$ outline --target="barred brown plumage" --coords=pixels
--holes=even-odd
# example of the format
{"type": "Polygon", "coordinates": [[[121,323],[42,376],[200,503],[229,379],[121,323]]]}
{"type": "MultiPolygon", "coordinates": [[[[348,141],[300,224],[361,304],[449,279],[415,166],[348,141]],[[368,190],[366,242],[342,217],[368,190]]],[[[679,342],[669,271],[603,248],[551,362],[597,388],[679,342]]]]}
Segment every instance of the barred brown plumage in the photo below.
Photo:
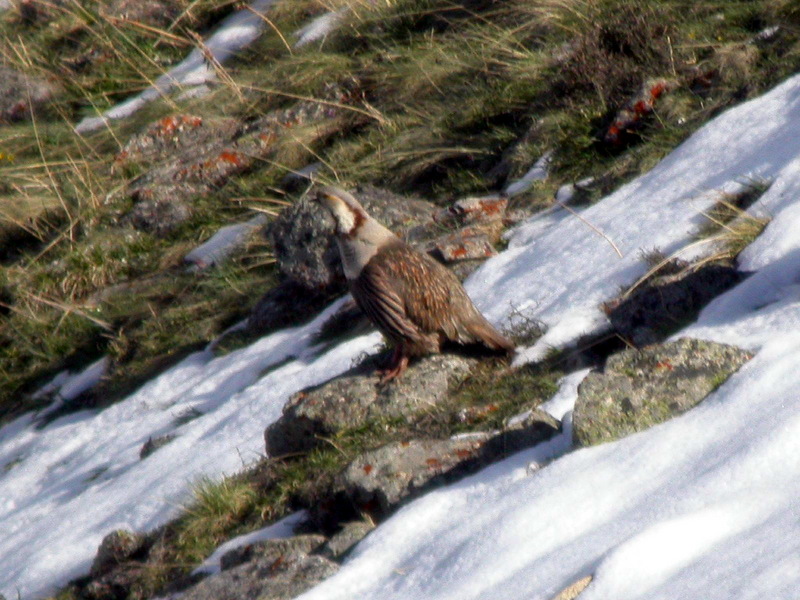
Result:
{"type": "Polygon", "coordinates": [[[392,361],[381,381],[386,382],[400,375],[407,366],[409,358],[439,352],[443,343],[449,341],[465,344],[478,343],[493,351],[512,352],[515,346],[492,326],[477,309],[454,274],[432,258],[416,251],[371,217],[351,194],[329,185],[318,192],[317,198],[331,213],[336,223],[337,241],[351,292],[356,302],[367,316],[394,346],[392,361]]]}

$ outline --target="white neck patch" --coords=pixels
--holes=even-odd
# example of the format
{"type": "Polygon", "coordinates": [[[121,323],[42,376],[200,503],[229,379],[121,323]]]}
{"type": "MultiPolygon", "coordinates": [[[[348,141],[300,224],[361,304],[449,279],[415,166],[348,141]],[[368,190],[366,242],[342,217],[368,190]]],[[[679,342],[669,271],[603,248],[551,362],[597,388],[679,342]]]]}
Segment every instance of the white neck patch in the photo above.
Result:
{"type": "Polygon", "coordinates": [[[334,210],[334,215],[337,225],[337,233],[344,235],[349,234],[354,228],[356,221],[356,216],[352,208],[347,205],[343,202],[336,202],[334,210]]]}

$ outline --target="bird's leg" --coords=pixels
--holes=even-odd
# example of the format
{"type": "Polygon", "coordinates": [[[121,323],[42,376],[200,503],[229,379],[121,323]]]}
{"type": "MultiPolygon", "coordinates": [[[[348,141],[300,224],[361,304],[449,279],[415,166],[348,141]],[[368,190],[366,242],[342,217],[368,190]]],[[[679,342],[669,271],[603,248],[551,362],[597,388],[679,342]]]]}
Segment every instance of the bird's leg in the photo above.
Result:
{"type": "Polygon", "coordinates": [[[382,385],[400,376],[406,369],[409,362],[409,358],[403,350],[402,345],[398,344],[394,348],[392,356],[386,369],[380,370],[381,378],[379,384],[382,385]]]}

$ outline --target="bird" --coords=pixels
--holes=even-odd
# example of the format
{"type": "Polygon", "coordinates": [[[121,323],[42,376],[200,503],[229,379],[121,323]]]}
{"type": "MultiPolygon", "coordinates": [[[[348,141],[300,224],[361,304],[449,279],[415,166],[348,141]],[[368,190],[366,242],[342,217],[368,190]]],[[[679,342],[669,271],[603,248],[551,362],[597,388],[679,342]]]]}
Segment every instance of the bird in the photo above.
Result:
{"type": "Polygon", "coordinates": [[[350,292],[359,307],[393,347],[393,352],[387,368],[382,370],[380,383],[384,384],[400,376],[407,369],[410,359],[440,352],[445,341],[465,345],[478,344],[493,352],[512,353],[516,347],[479,312],[458,279],[451,271],[431,257],[416,250],[368,214],[353,195],[335,186],[325,186],[318,189],[315,198],[333,217],[335,224],[335,237],[350,292]]]}

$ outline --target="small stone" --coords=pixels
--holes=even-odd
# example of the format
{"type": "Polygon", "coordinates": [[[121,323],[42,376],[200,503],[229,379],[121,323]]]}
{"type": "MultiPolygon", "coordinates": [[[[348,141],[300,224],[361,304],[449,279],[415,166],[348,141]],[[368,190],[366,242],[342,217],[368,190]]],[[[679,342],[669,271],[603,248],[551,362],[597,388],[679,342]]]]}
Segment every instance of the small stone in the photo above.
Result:
{"type": "Polygon", "coordinates": [[[140,450],[140,460],[144,459],[160,448],[172,442],[177,436],[173,434],[169,434],[163,436],[151,437],[145,442],[140,450]]]}
{"type": "Polygon", "coordinates": [[[391,443],[363,454],[354,460],[337,478],[337,486],[355,506],[363,510],[381,515],[385,515],[402,500],[419,494],[434,479],[442,480],[449,474],[454,475],[453,470],[467,461],[475,462],[481,448],[489,438],[489,434],[482,433],[466,437],[442,440],[430,439],[391,443]]]}
{"type": "Polygon", "coordinates": [[[151,190],[144,194],[134,207],[132,211],[123,219],[123,223],[127,223],[139,230],[152,233],[160,237],[166,236],[191,217],[191,210],[187,203],[179,198],[184,194],[178,190],[183,188],[179,186],[171,187],[160,187],[156,192],[151,190]]]}
{"type": "Polygon", "coordinates": [[[339,532],[332,536],[320,551],[320,554],[332,559],[339,559],[348,553],[352,548],[372,531],[376,526],[372,523],[364,520],[345,523],[339,532]]]}
{"type": "Polygon", "coordinates": [[[436,222],[446,226],[463,226],[502,221],[505,214],[508,201],[506,197],[499,195],[494,195],[483,197],[470,197],[458,200],[449,207],[438,213],[435,217],[436,222]]]}
{"type": "Polygon", "coordinates": [[[484,259],[495,255],[496,253],[487,236],[483,234],[470,236],[464,236],[457,233],[435,243],[435,247],[443,258],[447,263],[465,260],[484,259]]]}
{"type": "Polygon", "coordinates": [[[117,530],[105,536],[100,545],[90,570],[90,575],[95,578],[99,577],[110,571],[115,567],[129,559],[143,548],[145,541],[143,537],[126,530],[117,530]]]}

